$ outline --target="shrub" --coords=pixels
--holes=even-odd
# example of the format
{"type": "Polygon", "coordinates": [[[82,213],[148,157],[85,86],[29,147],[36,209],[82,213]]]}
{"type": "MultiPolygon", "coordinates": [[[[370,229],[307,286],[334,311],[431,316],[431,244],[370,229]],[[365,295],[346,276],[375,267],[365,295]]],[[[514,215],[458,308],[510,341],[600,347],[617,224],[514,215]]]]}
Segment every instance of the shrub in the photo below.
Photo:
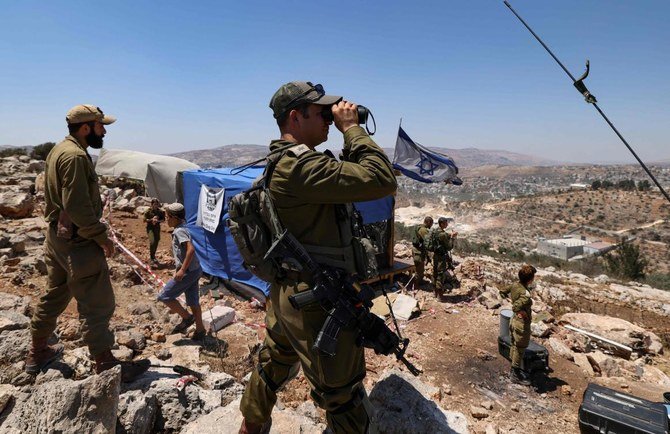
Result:
{"type": "Polygon", "coordinates": [[[4,149],[0,150],[0,158],[4,157],[15,156],[27,155],[27,151],[23,148],[17,147],[11,147],[4,149]]]}
{"type": "Polygon", "coordinates": [[[46,142],[41,144],[34,147],[30,154],[31,158],[39,160],[46,160],[47,156],[51,150],[57,143],[51,142],[46,142]]]}
{"type": "Polygon", "coordinates": [[[647,267],[647,261],[642,256],[640,252],[639,247],[630,242],[623,240],[617,245],[617,252],[614,254],[609,254],[605,255],[605,259],[609,272],[618,277],[633,280],[641,279],[645,277],[644,269],[647,267]]]}

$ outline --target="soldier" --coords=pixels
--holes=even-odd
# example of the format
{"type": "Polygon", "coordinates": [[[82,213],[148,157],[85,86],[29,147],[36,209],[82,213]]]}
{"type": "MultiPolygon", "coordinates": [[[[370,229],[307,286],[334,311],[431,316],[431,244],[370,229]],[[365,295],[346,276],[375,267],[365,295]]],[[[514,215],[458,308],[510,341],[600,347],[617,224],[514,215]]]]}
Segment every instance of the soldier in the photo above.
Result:
{"type": "Polygon", "coordinates": [[[25,363],[26,373],[35,374],[60,355],[63,349],[62,345],[48,345],[47,341],[55,329],[58,318],[74,296],[82,323],[83,339],[95,361],[96,374],[122,364],[122,381],[130,381],[148,369],[150,361],[146,360],[120,363],[110,352],[115,339],[109,328],[109,321],[115,309],[115,300],[106,259],[114,254],[114,245],[107,236],[106,227],[100,220],[102,213],[102,206],[96,174],[87,148],[98,149],[102,147],[107,126],[117,119],[105,115],[98,107],[90,105],[77,105],[68,112],[66,118],[70,135],[52,149],[46,160],[45,173],[45,219],[48,223],[45,245],[45,260],[47,268],[47,289],[37,304],[31,323],[32,344],[25,363]]]}
{"type": "MultiPolygon", "coordinates": [[[[308,250],[317,262],[327,265],[337,264],[347,272],[355,273],[359,267],[354,267],[351,230],[341,204],[378,199],[394,193],[397,187],[392,166],[383,151],[357,123],[357,105],[336,96],[326,95],[322,86],[306,82],[290,82],[280,87],[269,102],[282,137],[271,142],[269,150],[288,149],[278,162],[270,180],[269,191],[282,223],[308,250]],[[344,135],[343,162],[314,149],[326,140],[333,117],[336,128],[344,135]]],[[[266,433],[271,424],[270,415],[277,398],[276,391],[295,376],[300,366],[311,387],[311,396],[325,412],[329,428],[336,433],[366,432],[370,424],[369,413],[371,409],[362,382],[366,372],[363,348],[356,345],[357,331],[350,328],[343,329],[339,335],[335,357],[323,356],[312,347],[328,314],[319,306],[296,310],[289,304],[289,296],[310,289],[313,277],[305,273],[291,272],[286,280],[271,285],[266,322],[267,335],[259,355],[259,364],[252,374],[241,402],[241,411],[244,417],[239,433],[266,433]]]]}
{"type": "Polygon", "coordinates": [[[455,277],[450,274],[449,269],[453,268],[451,264],[451,253],[457,233],[456,232],[448,233],[446,231],[448,224],[448,219],[441,216],[438,220],[438,227],[431,230],[430,237],[432,237],[431,243],[434,249],[433,264],[433,281],[435,296],[439,298],[443,296],[445,288],[450,290],[458,284],[458,282],[455,277]]]}
{"type": "Polygon", "coordinates": [[[151,202],[151,208],[146,211],[143,216],[144,221],[146,224],[146,229],[150,245],[150,261],[152,266],[158,266],[159,264],[155,255],[160,239],[160,225],[165,219],[165,213],[160,208],[160,201],[154,197],[151,202]]]}
{"type": "Polygon", "coordinates": [[[521,369],[521,363],[523,355],[530,341],[531,331],[532,301],[530,292],[533,288],[533,284],[536,268],[530,265],[525,264],[518,271],[519,282],[510,289],[510,296],[512,304],[513,316],[510,322],[510,335],[511,341],[510,356],[512,365],[510,375],[511,381],[518,384],[527,385],[531,384],[529,379],[525,372],[521,369]]]}
{"type": "Polygon", "coordinates": [[[424,274],[425,264],[429,259],[428,252],[425,245],[428,238],[429,232],[433,224],[433,218],[427,215],[424,220],[423,224],[417,226],[414,231],[412,243],[413,257],[416,272],[415,277],[414,287],[418,287],[424,283],[424,274]]]}

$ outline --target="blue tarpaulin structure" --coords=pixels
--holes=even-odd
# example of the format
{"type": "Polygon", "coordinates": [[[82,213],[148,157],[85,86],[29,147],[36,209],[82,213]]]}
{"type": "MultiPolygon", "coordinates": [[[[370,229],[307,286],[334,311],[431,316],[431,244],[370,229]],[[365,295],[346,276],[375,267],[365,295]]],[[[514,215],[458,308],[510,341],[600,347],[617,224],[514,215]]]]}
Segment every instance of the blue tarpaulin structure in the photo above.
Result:
{"type": "MultiPolygon", "coordinates": [[[[232,237],[225,223],[228,216],[227,203],[231,197],[250,188],[253,182],[263,171],[263,167],[251,167],[237,174],[232,174],[233,169],[228,168],[199,170],[191,170],[183,172],[183,196],[187,223],[196,253],[204,271],[210,275],[243,283],[259,289],[267,296],[269,292],[269,284],[259,279],[244,268],[242,258],[232,237]],[[214,234],[197,225],[199,200],[202,185],[212,188],[221,188],[225,189],[219,225],[214,234]]],[[[356,203],[356,207],[361,213],[365,224],[391,219],[393,215],[394,199],[392,195],[378,200],[356,203]]]]}

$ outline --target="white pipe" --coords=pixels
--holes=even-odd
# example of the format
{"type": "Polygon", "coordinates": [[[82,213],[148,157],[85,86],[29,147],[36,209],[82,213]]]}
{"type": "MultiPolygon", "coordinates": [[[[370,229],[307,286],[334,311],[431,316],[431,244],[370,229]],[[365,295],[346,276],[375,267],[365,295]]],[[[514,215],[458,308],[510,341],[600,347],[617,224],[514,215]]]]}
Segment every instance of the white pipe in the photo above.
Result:
{"type": "Polygon", "coordinates": [[[570,325],[562,325],[568,329],[585,335],[601,341],[615,346],[625,350],[631,354],[633,350],[632,348],[603,337],[587,331],[578,328],[570,325]]]}

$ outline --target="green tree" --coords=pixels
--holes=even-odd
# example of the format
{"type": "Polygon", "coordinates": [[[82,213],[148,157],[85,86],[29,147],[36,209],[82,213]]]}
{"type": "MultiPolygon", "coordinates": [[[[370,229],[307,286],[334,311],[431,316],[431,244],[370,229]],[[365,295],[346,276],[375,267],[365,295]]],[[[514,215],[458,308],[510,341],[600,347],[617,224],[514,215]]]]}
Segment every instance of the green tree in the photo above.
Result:
{"type": "Polygon", "coordinates": [[[601,188],[602,186],[602,184],[600,180],[596,180],[592,182],[591,187],[593,190],[597,190],[601,188]]]}
{"type": "Polygon", "coordinates": [[[610,273],[620,278],[626,278],[632,280],[637,280],[645,277],[645,269],[648,263],[646,259],[642,257],[638,246],[622,239],[618,245],[615,254],[609,254],[605,255],[606,264],[610,273]]]}
{"type": "Polygon", "coordinates": [[[51,150],[56,144],[53,142],[46,142],[41,144],[34,147],[30,155],[32,159],[42,160],[46,160],[47,156],[51,150]]]}
{"type": "Polygon", "coordinates": [[[645,191],[650,190],[651,186],[650,182],[647,180],[642,180],[637,183],[637,189],[640,191],[645,191]]]}

